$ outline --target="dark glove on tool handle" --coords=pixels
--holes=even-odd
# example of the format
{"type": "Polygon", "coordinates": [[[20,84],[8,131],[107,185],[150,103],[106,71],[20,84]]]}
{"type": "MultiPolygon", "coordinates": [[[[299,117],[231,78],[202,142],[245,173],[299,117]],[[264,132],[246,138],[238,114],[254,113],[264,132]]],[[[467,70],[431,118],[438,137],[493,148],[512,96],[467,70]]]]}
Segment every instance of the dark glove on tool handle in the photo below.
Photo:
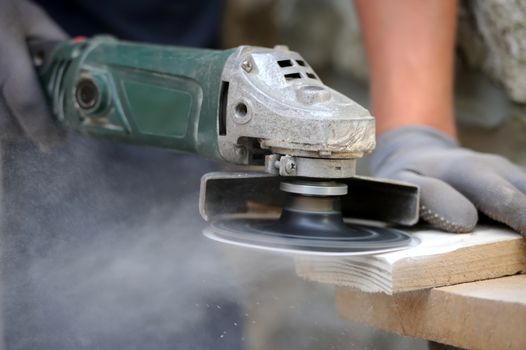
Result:
{"type": "Polygon", "coordinates": [[[404,127],[387,132],[378,139],[377,148],[370,157],[370,168],[374,176],[406,181],[418,185],[421,191],[420,215],[422,219],[441,229],[451,232],[468,232],[474,229],[478,219],[477,209],[493,219],[506,224],[526,237],[526,173],[517,166],[501,156],[475,152],[461,147],[449,136],[429,127],[412,126],[404,127]]]}
{"type": "Polygon", "coordinates": [[[34,142],[42,149],[48,149],[60,141],[62,133],[52,120],[43,92],[40,87],[27,46],[27,41],[32,39],[53,40],[63,40],[67,38],[66,34],[49,18],[41,8],[25,0],[0,0],[0,140],[20,141],[24,135],[34,142]]]}

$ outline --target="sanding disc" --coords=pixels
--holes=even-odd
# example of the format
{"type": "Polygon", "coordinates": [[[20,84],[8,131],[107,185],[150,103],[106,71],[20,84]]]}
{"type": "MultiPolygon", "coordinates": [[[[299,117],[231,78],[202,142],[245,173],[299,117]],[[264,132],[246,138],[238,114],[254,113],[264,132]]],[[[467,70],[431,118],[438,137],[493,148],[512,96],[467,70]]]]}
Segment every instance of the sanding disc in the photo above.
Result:
{"type": "Polygon", "coordinates": [[[246,247],[255,248],[269,251],[289,253],[304,255],[344,256],[376,254],[404,249],[416,245],[416,241],[408,234],[400,230],[392,228],[352,224],[346,224],[347,229],[337,235],[328,235],[324,229],[317,234],[313,232],[300,232],[282,231],[277,219],[232,218],[214,221],[204,232],[207,237],[220,242],[246,247]]]}
{"type": "Polygon", "coordinates": [[[381,226],[372,226],[351,224],[343,218],[340,208],[340,196],[347,194],[347,186],[333,181],[296,181],[283,181],[280,186],[281,190],[288,193],[288,200],[279,218],[263,218],[255,216],[226,217],[212,221],[210,226],[203,232],[206,236],[217,241],[245,247],[249,247],[272,251],[308,255],[358,255],[375,254],[403,249],[416,244],[410,235],[400,230],[381,226]]]}

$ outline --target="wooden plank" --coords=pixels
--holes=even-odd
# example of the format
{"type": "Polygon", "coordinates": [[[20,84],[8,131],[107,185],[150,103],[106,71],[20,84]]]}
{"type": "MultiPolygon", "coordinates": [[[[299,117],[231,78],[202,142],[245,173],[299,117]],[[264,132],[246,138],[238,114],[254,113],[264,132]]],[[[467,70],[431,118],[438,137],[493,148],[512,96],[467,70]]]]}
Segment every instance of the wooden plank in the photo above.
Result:
{"type": "Polygon", "coordinates": [[[524,328],[526,321],[526,275],[517,275],[497,279],[467,283],[458,285],[389,295],[381,293],[366,293],[353,288],[337,288],[337,303],[338,311],[342,317],[352,319],[385,330],[403,335],[416,337],[469,349],[526,349],[526,332],[524,328]]]}
{"type": "Polygon", "coordinates": [[[388,294],[455,284],[512,275],[526,272],[526,240],[519,235],[505,228],[479,227],[475,232],[468,234],[454,234],[431,230],[412,232],[413,236],[421,240],[420,244],[413,248],[401,251],[376,255],[341,258],[331,257],[296,257],[296,272],[305,279],[342,286],[354,287],[366,292],[382,292],[388,294]]]}

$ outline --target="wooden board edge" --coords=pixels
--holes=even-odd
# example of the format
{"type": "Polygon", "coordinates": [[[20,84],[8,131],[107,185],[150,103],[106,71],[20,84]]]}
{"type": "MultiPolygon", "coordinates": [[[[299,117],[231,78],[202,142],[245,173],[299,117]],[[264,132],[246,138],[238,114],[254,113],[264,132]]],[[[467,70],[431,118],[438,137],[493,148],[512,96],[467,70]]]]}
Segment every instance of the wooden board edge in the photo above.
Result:
{"type": "Polygon", "coordinates": [[[516,239],[506,240],[462,248],[450,252],[445,255],[441,254],[405,259],[396,262],[392,269],[392,289],[389,294],[400,293],[415,290],[433,288],[446,286],[526,273],[526,240],[521,237],[516,239]]]}
{"type": "Polygon", "coordinates": [[[526,273],[526,240],[517,235],[517,238],[462,247],[448,252],[425,256],[405,257],[391,264],[381,255],[368,257],[346,258],[295,258],[296,272],[299,276],[308,280],[332,285],[357,288],[363,291],[372,293],[379,292],[391,294],[464,283],[512,275],[519,273],[526,273]]]}
{"type": "Polygon", "coordinates": [[[430,340],[463,348],[492,349],[523,349],[526,342],[526,333],[521,330],[526,321],[526,303],[520,304],[509,302],[503,302],[481,298],[472,298],[457,294],[447,289],[452,287],[435,288],[388,295],[383,293],[366,293],[354,288],[344,287],[337,287],[336,292],[336,303],[338,312],[341,318],[350,319],[390,332],[405,336],[410,336],[430,340]]]}

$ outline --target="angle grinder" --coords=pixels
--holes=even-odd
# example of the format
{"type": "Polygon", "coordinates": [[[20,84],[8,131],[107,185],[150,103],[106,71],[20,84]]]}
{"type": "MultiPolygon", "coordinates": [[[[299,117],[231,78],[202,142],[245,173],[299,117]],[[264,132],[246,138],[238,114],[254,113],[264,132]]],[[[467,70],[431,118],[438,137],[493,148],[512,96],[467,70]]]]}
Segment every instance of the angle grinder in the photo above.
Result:
{"type": "Polygon", "coordinates": [[[367,110],[352,100],[325,85],[307,62],[298,54],[281,45],[272,49],[248,46],[225,50],[209,50],[145,44],[120,41],[106,35],[89,39],[75,39],[64,42],[31,42],[30,48],[43,87],[49,98],[50,106],[58,122],[71,129],[89,136],[195,153],[216,160],[244,167],[244,171],[211,173],[203,176],[200,197],[200,214],[211,224],[204,233],[210,238],[243,246],[302,254],[341,255],[369,254],[405,248],[414,243],[409,234],[385,224],[412,225],[418,219],[418,188],[409,184],[356,176],[356,160],[373,151],[375,143],[374,119],[367,110]],[[385,223],[375,226],[351,223],[356,218],[385,223]]]}
{"type": "Polygon", "coordinates": [[[280,189],[289,194],[279,218],[260,218],[248,217],[229,218],[213,221],[204,233],[208,237],[218,241],[241,246],[297,254],[320,255],[354,255],[375,254],[398,250],[416,243],[409,235],[398,229],[345,222],[341,211],[340,196],[347,194],[347,184],[330,181],[311,181],[298,180],[281,182],[280,189]]]}

